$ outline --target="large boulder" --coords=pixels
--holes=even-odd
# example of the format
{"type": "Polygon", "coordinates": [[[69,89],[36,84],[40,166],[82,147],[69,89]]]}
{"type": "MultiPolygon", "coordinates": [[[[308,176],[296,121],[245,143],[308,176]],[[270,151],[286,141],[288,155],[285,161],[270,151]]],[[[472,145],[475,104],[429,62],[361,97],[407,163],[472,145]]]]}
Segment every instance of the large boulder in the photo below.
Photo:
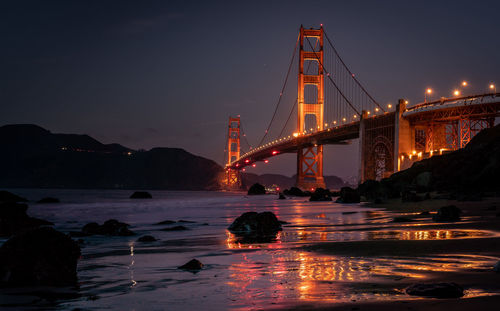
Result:
{"type": "Polygon", "coordinates": [[[406,289],[406,293],[410,295],[420,296],[424,297],[443,298],[458,298],[464,296],[464,291],[462,287],[455,283],[431,283],[429,284],[422,283],[416,284],[410,286],[406,289]]]}
{"type": "Polygon", "coordinates": [[[360,197],[359,193],[355,190],[349,187],[342,187],[340,192],[340,196],[337,200],[336,202],[341,203],[359,203],[360,201],[360,197]]]}
{"type": "Polygon", "coordinates": [[[432,183],[432,173],[427,171],[425,172],[420,173],[415,177],[414,182],[415,184],[418,192],[423,192],[432,190],[432,186],[431,181],[432,183]]]}
{"type": "Polygon", "coordinates": [[[245,242],[264,242],[271,241],[276,238],[277,233],[282,230],[281,224],[273,212],[263,212],[259,213],[255,212],[246,212],[234,220],[232,224],[228,228],[229,231],[239,237],[245,242]]]}
{"type": "Polygon", "coordinates": [[[248,191],[248,195],[261,195],[266,194],[266,191],[264,186],[258,183],[255,183],[250,187],[248,191]]]}
{"type": "Polygon", "coordinates": [[[102,226],[94,222],[86,224],[82,229],[82,234],[86,236],[95,235],[123,236],[130,236],[136,234],[128,229],[129,224],[123,223],[118,221],[114,219],[106,220],[102,226]]]}
{"type": "Polygon", "coordinates": [[[27,202],[28,200],[12,193],[7,191],[0,191],[0,202],[27,202]]]}
{"type": "Polygon", "coordinates": [[[57,231],[50,227],[42,227],[14,236],[4,243],[0,249],[0,286],[59,286],[74,285],[77,280],[77,261],[80,256],[80,248],[76,242],[66,235],[57,231]]]}
{"type": "Polygon", "coordinates": [[[314,192],[311,196],[309,200],[310,201],[332,201],[332,199],[330,191],[327,189],[320,188],[316,188],[314,192]]]}
{"type": "Polygon", "coordinates": [[[129,197],[132,199],[151,199],[152,197],[152,196],[149,192],[143,191],[136,191],[129,197]]]}
{"type": "Polygon", "coordinates": [[[35,218],[28,216],[26,212],[28,208],[27,204],[12,202],[14,201],[8,201],[6,202],[0,203],[0,236],[8,236],[28,230],[40,227],[46,225],[53,225],[52,223],[47,221],[35,218]]]}
{"type": "Polygon", "coordinates": [[[439,209],[437,213],[433,216],[433,220],[436,221],[449,221],[451,222],[460,220],[460,215],[462,212],[459,208],[454,205],[450,205],[448,206],[444,206],[439,209]]]}

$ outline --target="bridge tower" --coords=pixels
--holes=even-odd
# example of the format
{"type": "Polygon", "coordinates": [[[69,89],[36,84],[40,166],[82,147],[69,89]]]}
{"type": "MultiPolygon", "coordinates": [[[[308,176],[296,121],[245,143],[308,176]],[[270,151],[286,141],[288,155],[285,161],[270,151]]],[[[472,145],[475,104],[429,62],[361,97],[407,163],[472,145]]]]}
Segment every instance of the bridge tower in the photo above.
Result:
{"type": "MultiPolygon", "coordinates": [[[[324,86],[323,63],[323,26],[319,29],[305,29],[301,25],[300,32],[299,67],[298,80],[298,132],[302,133],[306,130],[305,125],[305,120],[307,115],[313,115],[316,120],[317,130],[323,130],[324,120],[324,86]],[[305,98],[304,93],[306,84],[316,86],[317,94],[315,102],[305,102],[305,98]],[[304,61],[313,61],[317,67],[316,74],[304,74],[304,61]],[[313,50],[312,49],[304,50],[304,40],[307,40],[306,46],[311,47],[312,45],[308,38],[313,38],[317,40],[317,48],[313,50]]],[[[297,163],[297,179],[296,184],[298,188],[310,190],[320,187],[326,188],[323,176],[323,146],[314,144],[298,150],[297,163]]]]}
{"type": "MultiPolygon", "coordinates": [[[[227,146],[227,159],[226,166],[228,166],[235,160],[239,159],[240,155],[240,117],[239,115],[236,117],[229,117],[228,133],[227,146]]],[[[239,170],[231,169],[226,167],[226,184],[228,188],[233,189],[239,189],[241,186],[241,181],[240,174],[239,170]]]]}

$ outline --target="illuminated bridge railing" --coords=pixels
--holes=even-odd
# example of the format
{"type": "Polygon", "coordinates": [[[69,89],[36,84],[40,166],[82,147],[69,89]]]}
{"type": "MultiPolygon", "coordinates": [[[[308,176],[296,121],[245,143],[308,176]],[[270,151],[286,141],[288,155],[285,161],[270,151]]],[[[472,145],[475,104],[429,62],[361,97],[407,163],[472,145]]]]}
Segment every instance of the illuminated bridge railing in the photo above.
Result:
{"type": "Polygon", "coordinates": [[[411,115],[424,112],[429,112],[435,110],[450,109],[460,107],[475,105],[494,104],[500,102],[500,93],[489,93],[491,94],[474,95],[455,98],[445,98],[438,100],[430,102],[425,103],[421,103],[411,107],[408,107],[404,113],[403,112],[403,117],[411,116],[411,115]]]}
{"type": "Polygon", "coordinates": [[[355,121],[347,124],[325,128],[324,130],[318,130],[306,131],[302,133],[298,133],[280,138],[253,149],[234,161],[228,166],[232,168],[242,168],[251,164],[279,154],[286,153],[295,152],[300,148],[310,145],[319,144],[317,145],[341,143],[346,140],[356,138],[359,130],[359,121],[355,121]]]}

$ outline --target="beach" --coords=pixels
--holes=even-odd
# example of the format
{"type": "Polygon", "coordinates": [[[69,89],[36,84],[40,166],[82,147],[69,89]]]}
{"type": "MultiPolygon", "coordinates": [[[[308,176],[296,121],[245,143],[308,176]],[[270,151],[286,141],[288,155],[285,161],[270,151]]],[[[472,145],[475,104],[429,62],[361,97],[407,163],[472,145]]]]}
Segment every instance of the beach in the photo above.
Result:
{"type": "Polygon", "coordinates": [[[447,307],[462,310],[478,307],[484,309],[500,301],[499,274],[491,270],[500,257],[500,223],[498,199],[488,198],[475,202],[462,202],[446,200],[433,200],[411,203],[392,200],[382,204],[342,204],[330,202],[309,202],[308,198],[292,197],[278,201],[276,195],[250,196],[238,192],[152,191],[153,200],[130,200],[130,190],[86,190],[8,189],[33,201],[47,195],[62,199],[58,204],[30,204],[27,214],[54,222],[55,228],[65,233],[79,230],[88,222],[102,223],[113,218],[129,224],[135,235],[124,237],[94,236],[75,238],[80,243],[82,255],[78,263],[78,286],[69,288],[0,289],[1,309],[10,310],[29,309],[84,310],[257,310],[280,309],[315,310],[327,309],[340,310],[435,310],[447,307]],[[267,243],[243,243],[226,229],[236,217],[247,211],[271,211],[281,220],[286,222],[274,241],[267,243]],[[455,282],[465,289],[465,297],[451,299],[423,298],[406,294],[405,289],[413,283],[455,282]],[[440,206],[454,204],[463,211],[460,222],[434,222],[431,217],[440,206]],[[203,269],[196,273],[177,269],[194,257],[203,263],[203,269]],[[150,234],[159,240],[150,243],[138,242],[138,237],[150,234]],[[183,225],[187,230],[163,230],[183,225]],[[394,222],[396,217],[405,217],[405,222],[394,222]],[[173,221],[168,225],[157,225],[164,220],[173,221]]]}

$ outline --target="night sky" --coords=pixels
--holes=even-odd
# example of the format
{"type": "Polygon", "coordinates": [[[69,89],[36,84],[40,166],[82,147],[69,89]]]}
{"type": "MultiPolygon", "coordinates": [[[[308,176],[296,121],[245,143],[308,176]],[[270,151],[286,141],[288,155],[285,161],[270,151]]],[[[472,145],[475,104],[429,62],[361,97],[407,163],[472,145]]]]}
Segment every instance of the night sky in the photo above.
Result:
{"type": "MultiPolygon", "coordinates": [[[[425,87],[433,87],[436,97],[446,96],[465,79],[471,84],[468,92],[484,92],[489,82],[500,84],[500,27],[498,22],[500,5],[498,1],[138,1],[1,1],[0,6],[0,125],[18,123],[33,123],[55,132],[88,134],[105,143],[118,142],[128,147],[148,149],[155,146],[178,147],[222,163],[228,116],[240,114],[250,143],[256,144],[270,119],[282,84],[300,26],[317,27],[322,23],[345,61],[374,97],[381,103],[395,102],[403,97],[413,102],[423,101],[425,87]]],[[[328,147],[324,174],[345,176],[356,175],[356,142],[351,146],[328,147]]],[[[295,173],[295,156],[287,155],[272,160],[264,170],[261,166],[251,172],[277,172],[291,175],[295,173]]]]}

